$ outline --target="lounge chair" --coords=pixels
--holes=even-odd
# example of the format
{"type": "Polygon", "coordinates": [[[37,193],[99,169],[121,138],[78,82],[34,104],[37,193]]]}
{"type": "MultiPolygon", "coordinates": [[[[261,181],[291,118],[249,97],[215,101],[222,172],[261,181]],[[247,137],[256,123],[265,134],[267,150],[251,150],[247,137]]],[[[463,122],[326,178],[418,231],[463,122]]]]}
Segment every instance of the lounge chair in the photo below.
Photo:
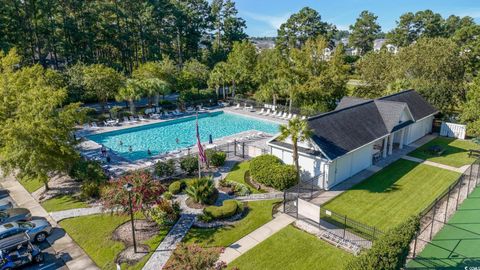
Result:
{"type": "Polygon", "coordinates": [[[292,114],[292,118],[297,118],[298,117],[297,114],[292,114]]]}
{"type": "Polygon", "coordinates": [[[264,115],[267,116],[271,114],[271,110],[269,109],[268,108],[264,115]]]}
{"type": "Polygon", "coordinates": [[[146,118],[145,119],[143,115],[139,115],[138,118],[140,121],[148,121],[146,118]]]}
{"type": "Polygon", "coordinates": [[[126,123],[130,124],[131,123],[129,119],[125,116],[123,118],[123,122],[126,123]]]}
{"type": "Polygon", "coordinates": [[[188,113],[193,113],[195,111],[193,107],[188,107],[187,110],[188,113]]]}
{"type": "Polygon", "coordinates": [[[133,117],[130,117],[128,118],[130,122],[131,123],[135,123],[139,121],[137,120],[132,116],[133,117]]]}
{"type": "Polygon", "coordinates": [[[278,111],[278,113],[273,116],[277,117],[281,117],[283,113],[282,111],[278,111]]]}
{"type": "Polygon", "coordinates": [[[236,110],[240,109],[240,103],[239,103],[233,108],[236,110]]]}
{"type": "Polygon", "coordinates": [[[99,128],[96,122],[92,122],[92,128],[94,129],[98,129],[99,128]]]}
{"type": "Polygon", "coordinates": [[[90,129],[90,125],[88,124],[84,124],[83,127],[83,129],[88,130],[90,129]]]}
{"type": "Polygon", "coordinates": [[[260,115],[264,113],[265,111],[265,110],[263,107],[260,111],[260,112],[257,113],[260,114],[260,115]]]}
{"type": "Polygon", "coordinates": [[[280,116],[278,117],[280,118],[286,118],[288,114],[289,113],[285,112],[280,116]]]}
{"type": "Polygon", "coordinates": [[[287,117],[285,119],[289,120],[290,119],[292,118],[292,113],[289,113],[287,117]]]}
{"type": "Polygon", "coordinates": [[[177,116],[181,116],[185,113],[180,112],[177,108],[174,112],[175,115],[177,116]]]}
{"type": "Polygon", "coordinates": [[[154,113],[150,115],[150,118],[153,119],[157,119],[161,118],[161,114],[154,113]]]}

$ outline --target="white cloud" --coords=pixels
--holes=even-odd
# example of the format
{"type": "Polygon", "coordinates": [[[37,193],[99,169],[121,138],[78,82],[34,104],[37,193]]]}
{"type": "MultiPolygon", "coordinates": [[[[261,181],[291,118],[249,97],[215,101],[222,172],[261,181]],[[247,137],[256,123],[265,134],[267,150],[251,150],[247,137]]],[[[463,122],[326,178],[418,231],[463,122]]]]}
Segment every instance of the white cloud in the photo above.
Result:
{"type": "Polygon", "coordinates": [[[274,16],[270,15],[260,14],[252,12],[244,11],[241,13],[245,15],[245,16],[257,21],[263,22],[267,24],[274,29],[271,30],[278,30],[280,27],[282,23],[283,23],[290,17],[291,13],[287,13],[283,15],[274,16]]]}

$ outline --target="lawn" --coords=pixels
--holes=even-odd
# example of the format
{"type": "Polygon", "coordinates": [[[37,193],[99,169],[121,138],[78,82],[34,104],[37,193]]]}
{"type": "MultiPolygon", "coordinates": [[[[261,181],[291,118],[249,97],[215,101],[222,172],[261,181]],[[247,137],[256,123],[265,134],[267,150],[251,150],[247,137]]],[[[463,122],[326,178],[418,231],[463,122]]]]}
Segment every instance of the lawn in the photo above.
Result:
{"type": "Polygon", "coordinates": [[[243,184],[247,186],[252,193],[261,193],[261,191],[260,191],[255,188],[251,186],[246,182],[245,181],[244,177],[245,173],[249,170],[250,165],[249,161],[245,161],[240,163],[235,164],[235,165],[226,177],[225,179],[228,181],[231,181],[243,184]]]}
{"type": "MultiPolygon", "coordinates": [[[[114,261],[118,253],[122,251],[125,247],[122,242],[112,240],[112,232],[120,225],[129,220],[129,215],[116,215],[105,214],[101,215],[95,215],[73,218],[61,221],[60,224],[65,230],[74,240],[92,259],[101,269],[116,269],[114,261]]],[[[165,237],[168,232],[168,228],[160,230],[159,234],[145,242],[151,249],[156,248],[161,241],[165,237]]],[[[131,266],[124,265],[121,269],[141,269],[151,255],[149,254],[136,264],[131,266]]]]}
{"type": "Polygon", "coordinates": [[[43,186],[44,184],[44,183],[37,179],[31,179],[27,180],[18,180],[26,190],[30,193],[31,193],[37,190],[43,186]]]}
{"type": "Polygon", "coordinates": [[[65,210],[79,208],[84,208],[88,207],[88,204],[72,196],[68,195],[64,195],[62,196],[58,196],[51,199],[45,201],[41,203],[42,207],[48,212],[52,212],[65,210]]]}
{"type": "Polygon", "coordinates": [[[267,201],[257,201],[248,203],[249,211],[248,215],[238,222],[233,226],[209,229],[197,228],[192,228],[184,239],[184,242],[200,244],[205,247],[226,247],[258,228],[272,219],[272,209],[275,203],[279,202],[279,200],[269,200],[267,201]]]}
{"type": "Polygon", "coordinates": [[[459,173],[413,162],[402,159],[400,159],[387,167],[328,202],[323,206],[327,209],[343,214],[352,219],[376,227],[381,230],[385,231],[402,222],[409,217],[419,213],[424,209],[452,183],[461,175],[459,173]]]}
{"type": "Polygon", "coordinates": [[[353,258],[353,255],[331,245],[323,241],[312,235],[297,229],[292,226],[288,226],[267,239],[232,262],[228,265],[229,269],[236,267],[240,269],[252,269],[275,270],[280,269],[285,270],[334,269],[344,269],[347,262],[353,258]]]}
{"type": "Polygon", "coordinates": [[[438,137],[408,154],[410,156],[455,167],[461,167],[473,163],[475,159],[468,157],[468,149],[480,149],[479,145],[469,140],[461,140],[450,138],[438,137]],[[428,148],[435,145],[441,146],[445,151],[439,156],[435,156],[428,152],[428,148]]]}

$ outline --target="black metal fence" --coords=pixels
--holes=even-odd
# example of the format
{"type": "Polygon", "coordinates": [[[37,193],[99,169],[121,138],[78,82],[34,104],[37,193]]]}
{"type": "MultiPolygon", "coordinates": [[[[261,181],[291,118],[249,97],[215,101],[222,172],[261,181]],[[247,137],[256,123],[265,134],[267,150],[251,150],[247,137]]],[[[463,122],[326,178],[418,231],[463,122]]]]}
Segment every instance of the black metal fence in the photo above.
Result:
{"type": "Polygon", "coordinates": [[[420,213],[420,227],[416,234],[414,239],[411,244],[409,258],[412,259],[416,258],[426,245],[430,243],[435,234],[441,230],[447,223],[450,217],[455,213],[459,206],[470,194],[476,187],[480,185],[480,159],[477,159],[459,178],[446,189],[427,207],[420,213]]]}
{"type": "Polygon", "coordinates": [[[269,153],[267,149],[254,144],[253,142],[235,141],[235,140],[228,143],[213,147],[214,150],[225,152],[227,156],[227,159],[234,157],[239,157],[243,159],[250,159],[260,155],[269,153]]]}
{"type": "Polygon", "coordinates": [[[332,240],[332,236],[337,239],[337,242],[349,243],[349,245],[353,245],[359,248],[366,248],[370,247],[373,241],[385,233],[377,228],[349,218],[345,215],[332,211],[322,206],[316,205],[308,201],[325,191],[318,188],[312,189],[313,184],[308,181],[305,181],[285,191],[284,194],[283,208],[285,213],[310,224],[317,227],[322,231],[328,233],[328,241],[332,240]],[[298,209],[306,205],[310,208],[310,211],[320,211],[309,216],[304,215],[302,209],[298,209]]]}

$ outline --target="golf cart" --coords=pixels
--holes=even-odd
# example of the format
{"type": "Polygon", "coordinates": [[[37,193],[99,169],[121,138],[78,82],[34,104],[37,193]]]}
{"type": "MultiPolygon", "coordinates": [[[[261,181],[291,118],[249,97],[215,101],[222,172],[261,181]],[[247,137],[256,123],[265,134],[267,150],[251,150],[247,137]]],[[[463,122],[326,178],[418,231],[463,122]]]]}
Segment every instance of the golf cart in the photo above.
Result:
{"type": "Polygon", "coordinates": [[[17,234],[0,240],[0,270],[7,270],[18,268],[30,263],[39,263],[43,261],[43,255],[41,251],[38,247],[30,243],[30,237],[25,233],[17,234]]]}

